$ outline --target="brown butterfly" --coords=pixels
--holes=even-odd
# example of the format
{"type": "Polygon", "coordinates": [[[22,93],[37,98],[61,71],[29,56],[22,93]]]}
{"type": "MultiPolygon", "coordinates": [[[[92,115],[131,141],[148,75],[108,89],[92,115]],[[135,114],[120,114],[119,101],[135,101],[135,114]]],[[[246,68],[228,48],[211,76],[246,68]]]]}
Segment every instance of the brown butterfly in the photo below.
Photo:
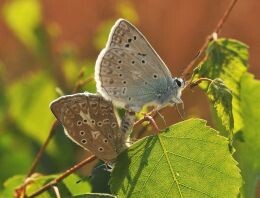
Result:
{"type": "Polygon", "coordinates": [[[70,139],[85,149],[90,151],[94,154],[100,159],[106,162],[110,162],[116,159],[119,153],[123,151],[126,147],[126,138],[125,133],[123,133],[126,129],[126,124],[131,125],[126,121],[122,122],[124,126],[122,126],[122,130],[120,129],[116,115],[113,106],[111,102],[106,100],[101,96],[85,92],[72,95],[63,96],[57,99],[50,104],[50,107],[53,113],[58,120],[63,126],[66,134],[70,139]]]}

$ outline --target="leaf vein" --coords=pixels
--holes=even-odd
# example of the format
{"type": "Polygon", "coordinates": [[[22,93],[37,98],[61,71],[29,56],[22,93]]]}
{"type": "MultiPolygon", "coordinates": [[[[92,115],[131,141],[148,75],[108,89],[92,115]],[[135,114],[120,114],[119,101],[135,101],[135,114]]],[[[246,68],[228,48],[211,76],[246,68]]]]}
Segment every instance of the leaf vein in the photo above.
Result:
{"type": "Polygon", "coordinates": [[[172,166],[170,162],[170,160],[167,153],[168,152],[163,143],[160,137],[158,136],[159,141],[163,150],[163,153],[169,166],[170,170],[171,173],[175,184],[176,181],[177,188],[180,195],[180,197],[184,198],[183,197],[182,192],[181,192],[179,184],[179,181],[178,181],[172,166]]]}

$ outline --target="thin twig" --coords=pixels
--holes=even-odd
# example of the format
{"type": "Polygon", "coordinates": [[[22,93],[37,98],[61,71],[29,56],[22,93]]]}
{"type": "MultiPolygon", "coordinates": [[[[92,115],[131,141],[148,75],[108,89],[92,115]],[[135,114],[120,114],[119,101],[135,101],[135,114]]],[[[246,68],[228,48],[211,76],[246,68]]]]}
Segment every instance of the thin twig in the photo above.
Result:
{"type": "Polygon", "coordinates": [[[53,123],[47,138],[43,145],[41,147],[37,154],[29,171],[26,177],[25,178],[24,183],[15,189],[15,193],[17,198],[21,197],[21,194],[24,194],[26,187],[29,183],[27,182],[30,180],[28,180],[35,170],[40,160],[40,159],[44,152],[46,148],[49,143],[55,132],[55,130],[58,124],[58,121],[54,121],[54,123],[53,123]]]}
{"type": "Polygon", "coordinates": [[[51,139],[55,133],[56,128],[58,125],[59,124],[57,120],[55,121],[53,122],[55,123],[53,123],[47,138],[43,145],[42,146],[37,154],[31,167],[26,177],[30,177],[35,170],[37,165],[38,165],[40,159],[42,155],[45,150],[45,149],[49,143],[51,139]]]}
{"type": "Polygon", "coordinates": [[[75,165],[69,169],[67,170],[58,177],[48,183],[32,194],[26,197],[30,198],[35,197],[39,195],[47,190],[51,187],[56,185],[61,181],[77,170],[89,163],[97,159],[98,158],[94,155],[93,155],[89,157],[75,165]]]}
{"type": "Polygon", "coordinates": [[[199,52],[198,56],[190,62],[191,63],[187,66],[182,74],[182,76],[184,79],[188,79],[190,76],[194,68],[200,61],[205,54],[205,52],[209,43],[213,38],[213,35],[219,34],[221,31],[223,26],[227,20],[230,14],[238,0],[233,0],[230,4],[229,6],[225,12],[223,16],[218,23],[214,29],[212,34],[208,36],[207,37],[204,43],[200,49],[199,52]]]}
{"type": "Polygon", "coordinates": [[[76,92],[80,91],[81,88],[86,84],[94,80],[94,79],[92,76],[84,80],[78,80],[72,92],[73,93],[78,93],[76,92]]]}

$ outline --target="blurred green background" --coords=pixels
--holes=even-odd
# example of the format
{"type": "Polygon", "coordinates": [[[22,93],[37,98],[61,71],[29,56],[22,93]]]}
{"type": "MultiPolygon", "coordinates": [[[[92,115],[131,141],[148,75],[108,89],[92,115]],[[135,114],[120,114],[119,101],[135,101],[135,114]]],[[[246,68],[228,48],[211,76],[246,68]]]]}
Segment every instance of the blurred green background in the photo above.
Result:
{"type": "MultiPolygon", "coordinates": [[[[75,88],[75,84],[79,79],[78,74],[83,70],[83,76],[80,80],[93,77],[95,60],[100,50],[104,47],[111,27],[117,18],[121,17],[127,19],[136,25],[144,34],[169,67],[174,76],[180,75],[184,68],[194,57],[207,36],[213,29],[229,4],[229,1],[223,0],[215,1],[199,0],[195,3],[190,1],[167,0],[163,1],[156,0],[140,1],[99,0],[95,1],[87,0],[43,0],[0,0],[0,184],[13,175],[27,173],[38,150],[45,140],[54,121],[54,117],[49,109],[49,103],[61,94],[71,94],[75,88]]],[[[256,0],[250,1],[239,1],[223,29],[221,36],[234,38],[242,41],[250,46],[250,70],[259,80],[260,74],[259,62],[260,44],[260,28],[259,24],[260,12],[260,2],[256,0]]],[[[73,143],[65,136],[61,127],[60,127],[43,156],[38,167],[37,171],[47,174],[62,172],[90,154],[73,143]]],[[[185,91],[183,97],[186,115],[190,117],[194,116],[210,120],[210,114],[208,101],[201,91],[195,89],[194,93],[189,90],[185,91]]],[[[163,112],[168,124],[177,122],[181,119],[173,108],[166,108],[163,112]]],[[[86,90],[95,93],[95,81],[89,81],[80,91],[86,90]]],[[[81,170],[81,175],[89,175],[92,164],[81,170]]],[[[0,185],[0,191],[4,187],[0,185]]]]}

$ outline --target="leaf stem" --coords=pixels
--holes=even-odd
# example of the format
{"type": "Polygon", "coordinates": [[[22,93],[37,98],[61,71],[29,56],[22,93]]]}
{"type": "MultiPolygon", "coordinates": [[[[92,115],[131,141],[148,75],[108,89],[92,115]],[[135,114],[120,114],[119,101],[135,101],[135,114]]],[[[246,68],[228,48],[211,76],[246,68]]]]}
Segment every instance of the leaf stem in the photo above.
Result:
{"type": "Polygon", "coordinates": [[[200,78],[196,80],[195,81],[190,83],[190,88],[193,88],[201,83],[201,82],[206,81],[210,83],[213,81],[214,80],[212,80],[208,78],[200,78]]]}

